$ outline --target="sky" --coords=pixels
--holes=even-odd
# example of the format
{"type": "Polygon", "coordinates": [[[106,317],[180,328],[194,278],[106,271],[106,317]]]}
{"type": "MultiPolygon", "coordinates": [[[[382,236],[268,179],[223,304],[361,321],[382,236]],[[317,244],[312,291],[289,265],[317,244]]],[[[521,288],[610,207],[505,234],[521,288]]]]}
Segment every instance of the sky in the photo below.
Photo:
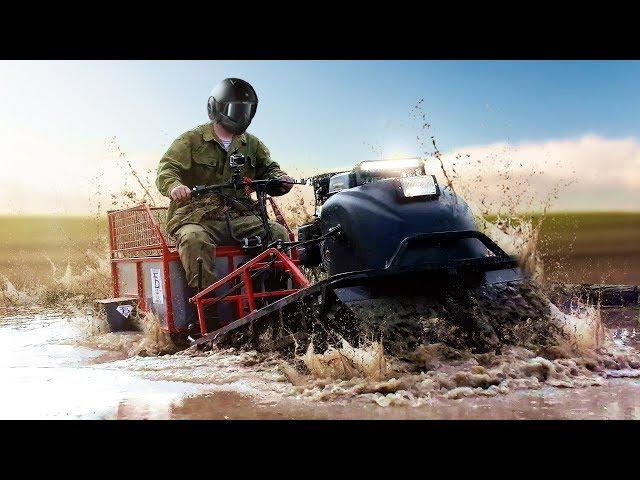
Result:
{"type": "MultiPolygon", "coordinates": [[[[557,185],[570,180],[572,184],[561,188],[551,207],[557,210],[640,210],[640,62],[616,61],[0,61],[0,214],[89,214],[98,202],[130,181],[116,151],[120,150],[136,169],[152,172],[170,143],[180,134],[207,121],[206,101],[212,87],[224,77],[239,77],[251,82],[261,100],[250,130],[270,148],[272,156],[288,172],[301,175],[346,167],[370,158],[423,155],[417,135],[433,135],[448,167],[456,164],[458,173],[488,186],[504,180],[505,167],[525,183],[518,188],[531,189],[546,199],[557,185]],[[419,100],[431,128],[425,131],[411,113],[419,100]]],[[[431,163],[438,175],[439,165],[431,163]]]]}

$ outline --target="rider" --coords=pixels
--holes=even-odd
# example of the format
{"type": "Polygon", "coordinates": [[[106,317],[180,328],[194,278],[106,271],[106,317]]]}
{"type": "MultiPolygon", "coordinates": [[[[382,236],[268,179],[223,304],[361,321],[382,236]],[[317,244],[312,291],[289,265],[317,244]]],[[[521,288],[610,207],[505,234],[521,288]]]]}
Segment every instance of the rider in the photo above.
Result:
{"type": "MultiPolygon", "coordinates": [[[[167,219],[167,233],[176,238],[178,251],[185,270],[188,284],[195,289],[198,283],[198,257],[202,258],[202,286],[206,287],[216,280],[214,264],[215,246],[232,244],[238,239],[258,236],[265,238],[266,232],[247,191],[243,189],[225,192],[237,200],[225,200],[219,195],[212,194],[201,198],[193,198],[191,189],[197,185],[221,184],[229,182],[236,169],[230,165],[229,157],[235,153],[244,154],[246,161],[240,172],[242,176],[254,179],[276,179],[292,181],[270,157],[269,149],[257,138],[246,131],[256,112],[258,101],[256,92],[248,82],[235,78],[227,78],[214,87],[208,100],[207,110],[211,122],[197,127],[183,134],[174,141],[159,163],[156,184],[160,193],[171,198],[167,219]]],[[[288,234],[284,227],[274,222],[269,222],[274,239],[288,241],[288,234]]],[[[281,184],[279,194],[285,194],[291,189],[292,184],[281,184]]]]}

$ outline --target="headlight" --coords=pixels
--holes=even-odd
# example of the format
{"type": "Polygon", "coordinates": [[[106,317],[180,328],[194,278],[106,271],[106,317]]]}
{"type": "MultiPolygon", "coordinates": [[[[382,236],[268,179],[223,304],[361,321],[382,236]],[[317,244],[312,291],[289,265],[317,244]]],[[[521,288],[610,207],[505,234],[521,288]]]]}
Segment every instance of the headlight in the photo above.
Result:
{"type": "Polygon", "coordinates": [[[361,171],[370,172],[389,170],[392,171],[399,171],[409,169],[419,169],[422,165],[420,159],[410,159],[384,160],[365,161],[361,162],[360,167],[361,171]]]}
{"type": "Polygon", "coordinates": [[[437,195],[438,193],[438,187],[434,176],[430,175],[424,175],[426,176],[405,177],[399,179],[401,190],[404,197],[413,197],[437,195]]]}
{"type": "Polygon", "coordinates": [[[328,193],[331,194],[336,193],[342,190],[351,188],[355,186],[355,180],[353,176],[349,171],[344,173],[340,173],[330,177],[328,193]]]}

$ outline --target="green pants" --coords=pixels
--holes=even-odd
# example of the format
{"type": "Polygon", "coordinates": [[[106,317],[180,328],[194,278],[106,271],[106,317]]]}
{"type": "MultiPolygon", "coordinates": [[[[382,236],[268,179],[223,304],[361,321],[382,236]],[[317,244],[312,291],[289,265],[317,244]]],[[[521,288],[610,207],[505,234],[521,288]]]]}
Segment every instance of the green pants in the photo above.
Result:
{"type": "MultiPolygon", "coordinates": [[[[185,271],[188,284],[193,288],[197,287],[198,264],[196,259],[200,256],[203,260],[202,275],[202,287],[207,287],[217,280],[215,273],[215,246],[238,245],[230,233],[226,221],[214,220],[204,220],[197,224],[187,224],[179,228],[174,235],[177,241],[177,246],[181,261],[185,271]]],[[[266,233],[261,222],[256,216],[243,216],[231,220],[231,226],[235,237],[241,239],[247,237],[261,236],[264,244],[266,233]]],[[[288,232],[283,226],[274,222],[269,222],[274,238],[289,242],[288,232]]]]}

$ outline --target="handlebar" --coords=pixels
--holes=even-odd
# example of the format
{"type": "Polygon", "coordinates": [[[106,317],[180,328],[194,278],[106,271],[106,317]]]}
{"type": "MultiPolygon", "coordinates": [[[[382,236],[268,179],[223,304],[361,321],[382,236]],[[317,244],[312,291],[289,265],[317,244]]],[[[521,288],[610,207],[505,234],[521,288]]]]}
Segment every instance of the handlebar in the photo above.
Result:
{"type": "Polygon", "coordinates": [[[255,180],[247,178],[240,178],[232,177],[227,183],[214,185],[197,185],[191,189],[192,193],[192,196],[197,197],[227,188],[235,189],[236,190],[242,188],[249,187],[258,192],[263,192],[273,196],[278,196],[278,188],[285,184],[298,185],[302,185],[306,184],[305,180],[297,181],[288,181],[277,179],[265,179],[255,180]]]}

